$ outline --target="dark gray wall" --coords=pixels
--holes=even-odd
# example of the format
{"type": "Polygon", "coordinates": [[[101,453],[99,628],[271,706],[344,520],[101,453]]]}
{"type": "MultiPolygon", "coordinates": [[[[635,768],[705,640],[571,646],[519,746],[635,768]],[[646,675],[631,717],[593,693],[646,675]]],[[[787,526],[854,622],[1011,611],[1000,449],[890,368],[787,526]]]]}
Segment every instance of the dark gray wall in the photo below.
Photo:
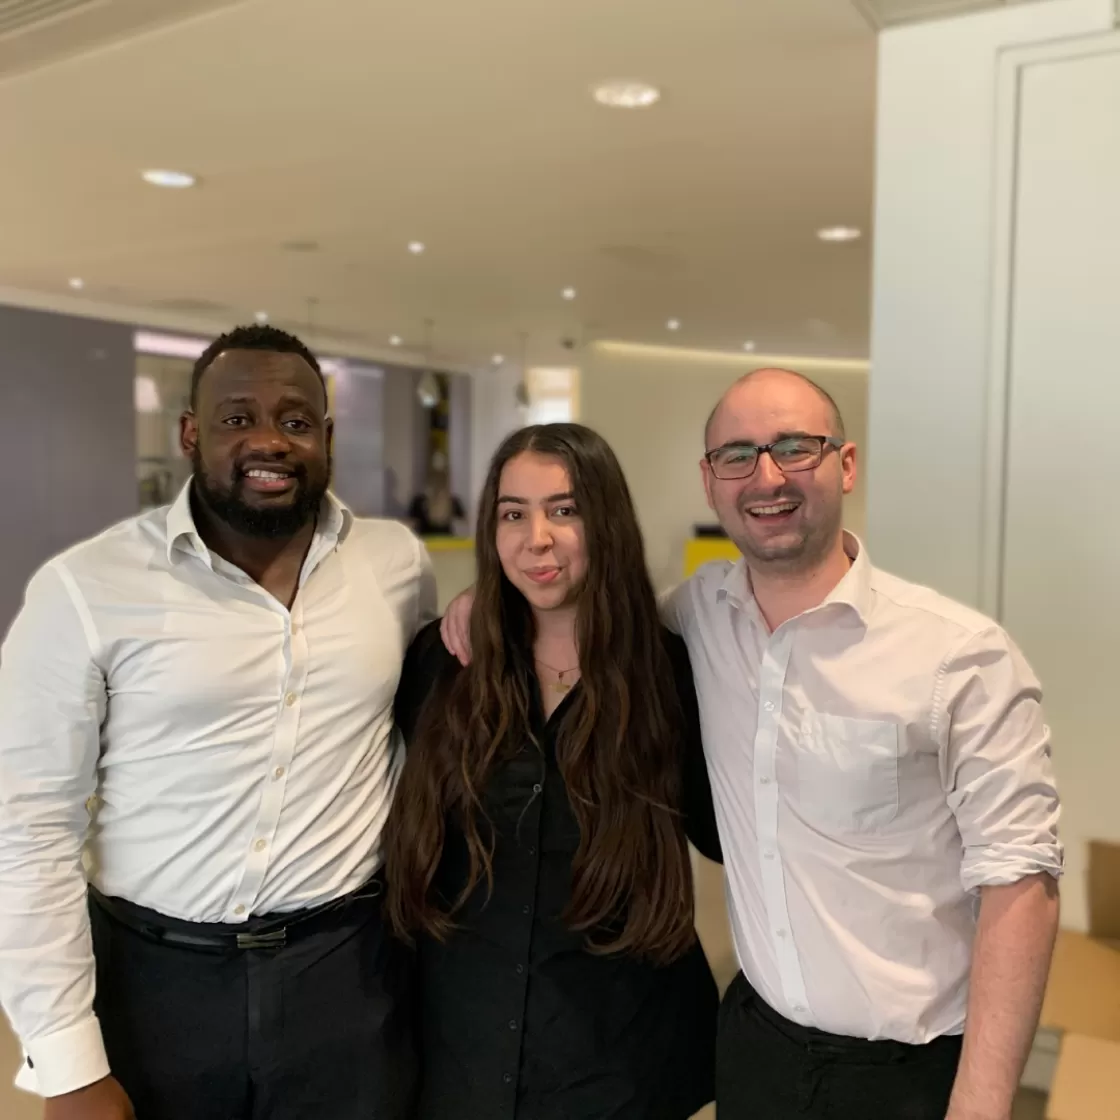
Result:
{"type": "Polygon", "coordinates": [[[381,516],[386,513],[384,463],[386,430],[383,369],[348,362],[334,377],[334,464],[332,488],[341,500],[358,516],[381,516]]]}
{"type": "Polygon", "coordinates": [[[0,388],[5,430],[0,442],[0,475],[5,481],[7,496],[0,534],[0,633],[5,633],[19,606],[26,582],[35,569],[52,555],[138,511],[135,441],[133,331],[131,326],[0,306],[0,388]]]}

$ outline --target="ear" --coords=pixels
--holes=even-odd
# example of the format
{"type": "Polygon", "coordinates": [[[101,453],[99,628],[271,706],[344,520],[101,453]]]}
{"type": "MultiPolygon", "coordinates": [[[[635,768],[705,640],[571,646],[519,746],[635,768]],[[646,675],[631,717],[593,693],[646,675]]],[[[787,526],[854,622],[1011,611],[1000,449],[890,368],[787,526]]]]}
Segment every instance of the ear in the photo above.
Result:
{"type": "Polygon", "coordinates": [[[710,509],[715,510],[715,507],[712,490],[714,480],[709,463],[705,457],[700,460],[700,467],[708,505],[710,509]]]}
{"type": "Polygon", "coordinates": [[[197,449],[199,432],[197,418],[193,412],[189,410],[183,413],[180,418],[180,448],[185,457],[191,458],[197,449]]]}
{"type": "Polygon", "coordinates": [[[842,492],[846,495],[851,493],[854,489],[858,474],[858,453],[856,445],[852,443],[847,443],[839,450],[839,455],[842,472],[842,492]]]}

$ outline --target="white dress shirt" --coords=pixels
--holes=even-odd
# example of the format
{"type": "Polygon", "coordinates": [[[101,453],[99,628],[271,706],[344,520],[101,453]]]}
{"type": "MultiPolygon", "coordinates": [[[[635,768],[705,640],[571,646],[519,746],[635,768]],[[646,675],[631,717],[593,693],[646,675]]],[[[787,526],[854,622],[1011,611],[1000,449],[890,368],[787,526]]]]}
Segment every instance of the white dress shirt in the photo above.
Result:
{"type": "Polygon", "coordinates": [[[1060,876],[1063,855],[1057,836],[1059,810],[1038,683],[1018,650],[999,626],[963,605],[874,569],[856,538],[844,541],[854,564],[824,603],[770,632],[752,595],[746,562],[707,564],[666,600],[667,621],[687,640],[698,692],[703,735],[724,854],[730,915],[737,958],[746,978],[766,1003],[795,1023],[850,1037],[920,1043],[963,1031],[979,887],[1015,882],[1036,872],[1060,876]]]}
{"type": "Polygon", "coordinates": [[[238,923],[252,915],[291,911],[332,900],[360,887],[380,866],[380,837],[401,762],[391,711],[404,653],[419,624],[435,613],[435,586],[425,549],[406,527],[393,521],[359,520],[328,496],[290,610],[241,571],[206,549],[193,524],[187,487],[174,504],[129,520],[51,561],[35,575],[0,655],[0,1000],[22,1041],[28,1059],[16,1083],[51,1097],[88,1084],[109,1072],[93,1006],[94,974],[85,884],[173,917],[198,922],[238,923]]]}

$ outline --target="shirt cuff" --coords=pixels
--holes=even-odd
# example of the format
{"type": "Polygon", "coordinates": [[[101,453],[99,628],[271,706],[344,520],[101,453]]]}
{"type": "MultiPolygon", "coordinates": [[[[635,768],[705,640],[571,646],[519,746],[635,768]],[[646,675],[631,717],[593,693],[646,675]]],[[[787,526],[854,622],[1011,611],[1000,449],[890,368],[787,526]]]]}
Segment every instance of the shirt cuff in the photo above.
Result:
{"type": "Polygon", "coordinates": [[[1008,886],[1034,875],[1048,874],[1057,879],[1063,875],[1064,851],[1060,844],[1036,845],[998,845],[966,853],[961,872],[961,881],[965,890],[972,892],[988,886],[1008,886]]]}
{"type": "Polygon", "coordinates": [[[53,1097],[76,1091],[107,1077],[110,1071],[98,1019],[92,1016],[73,1026],[24,1044],[24,1061],[15,1082],[17,1088],[46,1097],[53,1097]]]}

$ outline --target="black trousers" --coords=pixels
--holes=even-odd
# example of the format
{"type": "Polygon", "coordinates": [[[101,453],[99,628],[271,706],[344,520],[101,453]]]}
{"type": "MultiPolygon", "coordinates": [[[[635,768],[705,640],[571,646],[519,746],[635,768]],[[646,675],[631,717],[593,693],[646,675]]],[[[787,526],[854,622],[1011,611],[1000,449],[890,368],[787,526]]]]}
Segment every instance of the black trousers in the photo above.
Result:
{"type": "Polygon", "coordinates": [[[417,1071],[412,1025],[412,965],[404,951],[393,942],[381,923],[380,900],[370,891],[289,928],[284,947],[255,949],[190,947],[168,943],[166,935],[204,938],[273,929],[286,919],[255,918],[242,927],[199,925],[173,920],[120,900],[91,901],[90,910],[97,971],[96,1011],[100,1020],[111,1069],[131,1098],[139,1120],[403,1120],[412,1113],[417,1071]]]}
{"type": "Polygon", "coordinates": [[[717,1052],[716,1102],[720,1120],[944,1120],[960,1057],[962,1039],[958,1036],[943,1037],[921,1047],[888,1041],[870,1041],[836,1036],[790,1023],[758,998],[740,972],[728,990],[721,1005],[717,1052]]]}

